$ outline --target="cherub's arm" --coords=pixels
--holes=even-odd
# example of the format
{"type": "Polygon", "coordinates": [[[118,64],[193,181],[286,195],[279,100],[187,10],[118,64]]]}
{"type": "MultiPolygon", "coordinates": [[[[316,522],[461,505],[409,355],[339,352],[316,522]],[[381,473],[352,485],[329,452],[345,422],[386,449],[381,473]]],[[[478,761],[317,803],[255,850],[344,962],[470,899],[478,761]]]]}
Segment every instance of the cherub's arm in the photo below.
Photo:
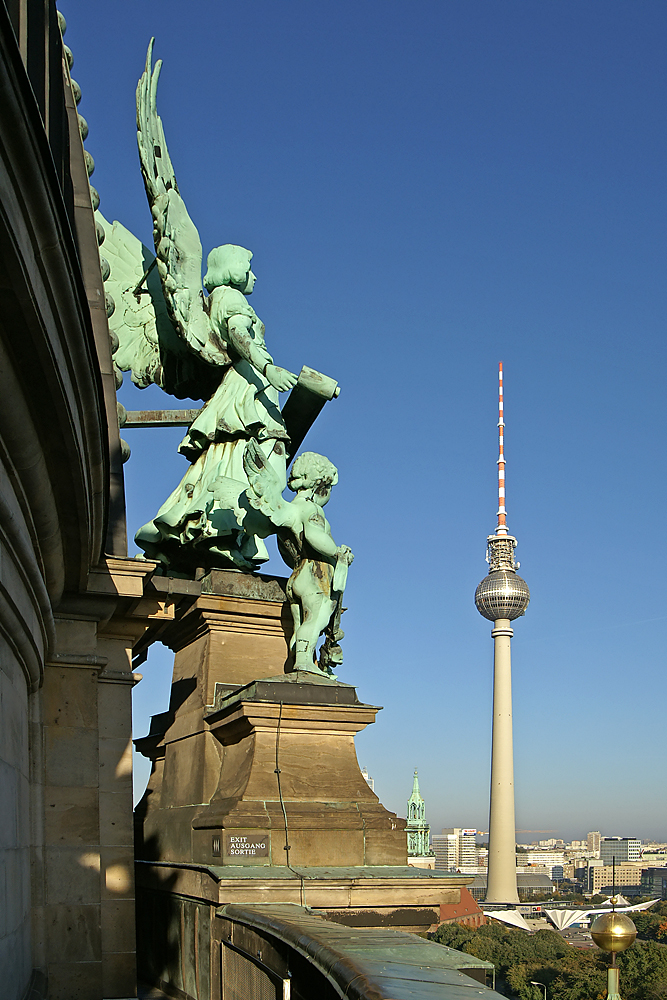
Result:
{"type": "Polygon", "coordinates": [[[328,529],[323,526],[322,522],[323,518],[316,512],[310,517],[305,517],[303,523],[305,539],[314,550],[328,560],[335,560],[338,556],[339,550],[328,529]]]}

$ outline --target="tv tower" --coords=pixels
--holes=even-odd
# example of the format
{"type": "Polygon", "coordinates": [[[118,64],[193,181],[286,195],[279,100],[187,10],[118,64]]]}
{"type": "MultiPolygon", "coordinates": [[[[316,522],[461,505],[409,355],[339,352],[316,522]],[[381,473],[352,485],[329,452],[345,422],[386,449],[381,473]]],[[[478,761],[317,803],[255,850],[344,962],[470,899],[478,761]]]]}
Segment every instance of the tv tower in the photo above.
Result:
{"type": "Polygon", "coordinates": [[[511,622],[525,613],[530,597],[528,586],[517,574],[514,553],[517,541],[508,531],[506,522],[504,434],[503,366],[499,364],[499,410],[498,507],[496,533],[487,537],[488,574],[477,587],[475,598],[476,607],[482,616],[493,623],[492,636],[494,640],[494,682],[488,867],[486,903],[514,904],[519,903],[516,874],[516,840],[514,794],[511,677],[511,622]]]}

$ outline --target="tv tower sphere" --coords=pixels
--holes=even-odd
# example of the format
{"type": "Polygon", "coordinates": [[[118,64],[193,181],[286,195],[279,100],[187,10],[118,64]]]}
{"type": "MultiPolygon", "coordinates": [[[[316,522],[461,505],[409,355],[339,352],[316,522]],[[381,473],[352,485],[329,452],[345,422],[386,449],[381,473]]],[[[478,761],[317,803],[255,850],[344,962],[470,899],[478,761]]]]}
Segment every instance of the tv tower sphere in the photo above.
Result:
{"type": "Polygon", "coordinates": [[[476,588],[475,603],[480,614],[488,620],[494,622],[500,619],[514,620],[525,614],[530,598],[529,588],[525,582],[516,572],[513,555],[513,550],[516,543],[515,538],[507,536],[490,536],[488,540],[489,550],[489,560],[492,566],[503,558],[503,568],[492,569],[476,588]],[[502,551],[507,547],[507,552],[502,551]]]}

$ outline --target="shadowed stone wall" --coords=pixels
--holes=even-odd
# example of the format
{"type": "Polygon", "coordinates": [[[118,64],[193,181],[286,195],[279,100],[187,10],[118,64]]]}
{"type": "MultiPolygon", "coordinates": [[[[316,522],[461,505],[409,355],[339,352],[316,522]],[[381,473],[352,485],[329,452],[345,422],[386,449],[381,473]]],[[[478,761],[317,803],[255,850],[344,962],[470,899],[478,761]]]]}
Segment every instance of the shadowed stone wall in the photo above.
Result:
{"type": "Polygon", "coordinates": [[[27,983],[32,967],[30,947],[30,843],[29,810],[30,783],[29,778],[28,695],[25,679],[13,651],[5,639],[0,635],[0,797],[2,804],[0,811],[0,888],[3,898],[0,913],[0,964],[5,982],[14,982],[18,985],[27,983]]]}
{"type": "Polygon", "coordinates": [[[164,612],[165,600],[142,598],[153,565],[126,559],[121,456],[106,310],[88,174],[76,108],[79,88],[70,81],[71,54],[64,46],[54,0],[0,0],[0,343],[0,823],[0,993],[4,1000],[23,1000],[32,984],[31,1000],[48,992],[52,1000],[96,1000],[133,995],[136,991],[131,774],[131,688],[138,678],[131,670],[131,651],[150,614],[164,612]]]}

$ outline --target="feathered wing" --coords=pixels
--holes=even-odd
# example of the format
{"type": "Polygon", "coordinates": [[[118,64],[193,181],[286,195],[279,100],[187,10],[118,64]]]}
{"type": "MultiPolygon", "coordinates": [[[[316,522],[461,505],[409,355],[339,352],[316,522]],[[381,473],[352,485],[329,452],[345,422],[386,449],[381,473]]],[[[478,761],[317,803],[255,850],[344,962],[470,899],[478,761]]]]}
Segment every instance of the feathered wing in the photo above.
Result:
{"type": "Polygon", "coordinates": [[[251,438],[246,445],[243,456],[243,463],[249,485],[246,491],[246,495],[251,506],[263,513],[277,527],[292,527],[296,520],[296,516],[289,502],[283,499],[282,493],[286,486],[286,481],[278,476],[255,440],[251,438]]]}
{"type": "Polygon", "coordinates": [[[110,273],[104,285],[114,301],[114,310],[109,319],[109,327],[119,340],[112,356],[120,371],[132,371],[132,381],[142,389],[153,383],[178,398],[208,399],[220,382],[222,374],[221,368],[207,363],[181,339],[170,318],[155,265],[155,257],[131,232],[118,222],[109,223],[98,210],[96,217],[105,232],[103,253],[110,266],[110,273]]]}
{"type": "Polygon", "coordinates": [[[202,248],[197,229],[189,216],[179,191],[166,143],[161,119],[157,112],[156,95],[162,61],[152,67],[153,38],[148,48],[145,68],[136,90],[137,134],[142,173],[154,223],[154,236],[158,268],[168,314],[178,333],[187,345],[210,364],[227,366],[230,361],[219,340],[213,342],[202,290],[202,248]]]}

